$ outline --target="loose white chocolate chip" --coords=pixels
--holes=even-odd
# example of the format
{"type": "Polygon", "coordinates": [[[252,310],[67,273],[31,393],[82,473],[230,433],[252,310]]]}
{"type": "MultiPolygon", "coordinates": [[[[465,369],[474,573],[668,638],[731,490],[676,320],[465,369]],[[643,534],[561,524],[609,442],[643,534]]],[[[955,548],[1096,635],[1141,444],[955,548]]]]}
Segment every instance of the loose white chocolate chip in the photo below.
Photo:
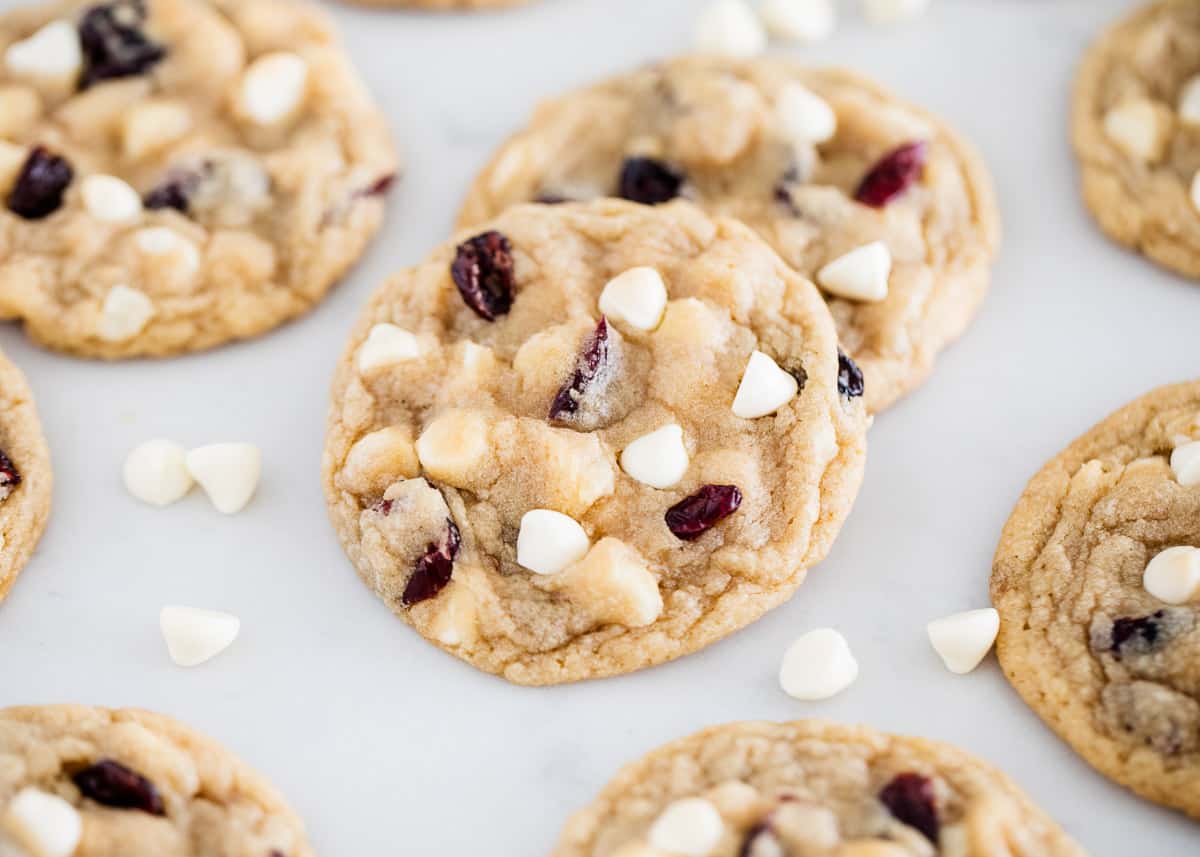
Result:
{"type": "Polygon", "coordinates": [[[931,645],[943,661],[947,669],[956,674],[966,674],[975,669],[992,648],[999,630],[1000,620],[998,612],[991,607],[958,613],[932,621],[927,626],[927,632],[931,645]]]}
{"type": "Polygon", "coordinates": [[[192,117],[188,110],[180,104],[168,101],[148,101],[134,105],[129,110],[122,121],[122,140],[125,157],[137,161],[147,155],[161,150],[185,137],[192,129],[192,117]]]}
{"type": "Polygon", "coordinates": [[[861,302],[876,302],[884,300],[888,295],[892,258],[887,245],[882,241],[875,241],[852,250],[828,263],[817,272],[817,280],[822,289],[838,297],[861,302]]]}
{"type": "Polygon", "coordinates": [[[1178,117],[1185,123],[1192,125],[1200,125],[1200,74],[1189,79],[1182,89],[1177,108],[1178,117]]]}
{"type": "Polygon", "coordinates": [[[1170,458],[1170,466],[1179,484],[1188,487],[1200,484],[1200,441],[1187,441],[1175,447],[1170,458]]]}
{"type": "Polygon", "coordinates": [[[484,416],[471,411],[455,410],[440,415],[423,431],[416,443],[416,451],[422,467],[431,478],[458,487],[464,487],[470,483],[477,469],[489,454],[489,428],[484,416]]]}
{"type": "Polygon", "coordinates": [[[697,53],[714,54],[738,58],[751,58],[762,52],[766,48],[767,38],[763,26],[753,10],[745,0],[711,0],[701,11],[696,22],[693,39],[693,47],[697,53]]]}
{"type": "Polygon", "coordinates": [[[24,147],[0,139],[0,193],[7,195],[15,183],[28,157],[28,151],[24,147]]]}
{"type": "Polygon", "coordinates": [[[250,120],[261,125],[271,125],[289,118],[301,105],[305,97],[308,80],[308,64],[302,57],[286,52],[277,52],[264,55],[253,62],[246,71],[241,84],[241,111],[250,120]]]}
{"type": "Polygon", "coordinates": [[[638,553],[620,540],[611,537],[602,539],[588,551],[585,557],[565,570],[555,584],[563,589],[598,621],[619,624],[629,627],[642,627],[652,624],[662,613],[663,603],[657,580],[638,553]]]}
{"type": "Polygon", "coordinates": [[[708,801],[702,798],[686,798],[673,802],[660,814],[651,827],[648,836],[649,844],[655,849],[682,857],[708,857],[724,834],[724,823],[716,808],[708,801]]]}
{"type": "Polygon", "coordinates": [[[771,414],[789,402],[797,395],[799,388],[796,378],[779,367],[771,357],[759,351],[754,351],[748,362],[732,405],[733,414],[744,419],[752,419],[771,414]]]}
{"type": "Polygon", "coordinates": [[[186,466],[191,475],[202,487],[217,510],[223,514],[232,515],[242,510],[254,495],[261,475],[261,453],[258,447],[250,443],[234,442],[208,445],[189,451],[186,456],[186,466]]]}
{"type": "Polygon", "coordinates": [[[373,326],[358,352],[358,368],[361,373],[368,373],[377,369],[415,358],[421,353],[418,339],[411,333],[393,324],[381,323],[373,326]]]}
{"type": "Polygon", "coordinates": [[[78,847],[82,834],[82,818],[76,808],[62,798],[33,787],[24,787],[10,800],[2,818],[2,827],[33,857],[71,857],[78,847]]]}
{"type": "Polygon", "coordinates": [[[115,176],[107,175],[91,175],[84,179],[81,185],[81,194],[88,213],[98,220],[109,223],[127,223],[138,219],[142,213],[142,201],[137,192],[128,184],[115,176]]]}
{"type": "Polygon", "coordinates": [[[832,0],[764,0],[760,8],[760,15],[770,34],[782,40],[792,41],[806,44],[826,39],[832,34],[836,24],[836,14],[832,0]]]}
{"type": "Polygon", "coordinates": [[[808,632],[794,641],[785,653],[779,675],[781,687],[790,697],[809,701],[826,699],[843,691],[857,679],[859,668],[846,640],[841,633],[830,627],[808,632]]]}
{"type": "Polygon", "coordinates": [[[891,24],[913,19],[924,13],[930,5],[930,0],[864,0],[864,13],[868,22],[874,24],[891,24]]]}
{"type": "Polygon", "coordinates": [[[147,504],[164,507],[177,501],[189,492],[194,482],[186,467],[186,451],[181,445],[165,439],[153,439],[140,444],[130,451],[124,463],[123,472],[124,483],[129,493],[137,499],[147,504]]]}
{"type": "Polygon", "coordinates": [[[629,476],[649,486],[661,489],[670,487],[678,483],[686,473],[689,465],[689,458],[683,439],[683,429],[677,424],[669,424],[634,440],[620,454],[620,465],[629,476]]]}
{"type": "Polygon", "coordinates": [[[192,277],[199,268],[200,262],[200,255],[196,246],[173,229],[166,227],[149,227],[138,230],[133,236],[135,244],[142,253],[149,256],[166,256],[173,255],[177,257],[174,264],[178,266],[187,277],[192,277]]]}
{"type": "Polygon", "coordinates": [[[1163,550],[1150,560],[1144,572],[1143,585],[1147,592],[1162,602],[1173,605],[1185,604],[1200,596],[1200,549],[1189,546],[1177,546],[1163,550]]]}
{"type": "Polygon", "coordinates": [[[82,66],[82,51],[78,32],[74,24],[65,20],[58,20],[46,25],[27,39],[11,44],[5,52],[5,63],[10,72],[15,75],[45,78],[69,78],[78,74],[82,66]]]}
{"type": "Polygon", "coordinates": [[[1103,127],[1108,138],[1130,156],[1148,162],[1153,162],[1162,158],[1168,138],[1165,119],[1154,103],[1146,99],[1136,99],[1121,103],[1108,111],[1103,120],[1103,127]]]}
{"type": "Polygon", "coordinates": [[[799,83],[788,82],[780,91],[776,99],[775,109],[777,118],[787,135],[796,142],[801,144],[826,142],[835,136],[837,125],[836,114],[827,102],[799,83]]]}
{"type": "Polygon", "coordinates": [[[599,298],[599,307],[602,313],[611,320],[622,322],[638,330],[649,331],[659,327],[668,301],[665,283],[657,270],[650,267],[634,267],[615,277],[606,284],[599,298]]]}
{"type": "Polygon", "coordinates": [[[164,606],[160,613],[160,628],[172,660],[177,666],[192,667],[205,663],[228,648],[236,639],[240,630],[240,619],[229,613],[182,606],[164,606]]]}
{"type": "Polygon", "coordinates": [[[152,301],[142,291],[123,285],[117,285],[108,292],[102,304],[97,332],[101,339],[111,342],[123,342],[133,337],[142,330],[153,316],[155,311],[152,301]]]}
{"type": "Polygon", "coordinates": [[[517,542],[517,561],[519,565],[536,573],[546,575],[559,573],[585,557],[590,547],[590,541],[585,531],[575,520],[558,512],[546,509],[534,509],[524,514],[521,521],[517,542]]]}

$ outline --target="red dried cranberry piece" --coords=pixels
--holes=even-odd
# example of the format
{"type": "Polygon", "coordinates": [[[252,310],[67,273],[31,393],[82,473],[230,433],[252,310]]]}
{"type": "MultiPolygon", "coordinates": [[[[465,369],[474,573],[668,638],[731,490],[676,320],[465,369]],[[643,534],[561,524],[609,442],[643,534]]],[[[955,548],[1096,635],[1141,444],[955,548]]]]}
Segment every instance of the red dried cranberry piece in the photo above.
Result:
{"type": "Polygon", "coordinates": [[[931,779],[919,774],[910,772],[898,774],[880,793],[879,799],[887,808],[893,817],[902,823],[919,831],[934,845],[938,844],[940,826],[934,785],[931,779]]]}
{"type": "Polygon", "coordinates": [[[7,199],[7,206],[12,212],[25,219],[34,220],[45,218],[61,207],[65,191],[74,178],[73,168],[66,159],[53,153],[43,146],[37,146],[29,154],[7,199]]]}
{"type": "Polygon", "coordinates": [[[100,804],[114,808],[138,810],[156,816],[165,816],[165,810],[162,800],[155,786],[143,776],[114,760],[105,759],[74,774],[72,779],[83,795],[100,804]]]}
{"type": "Polygon", "coordinates": [[[570,423],[579,411],[582,398],[598,377],[604,373],[609,366],[612,354],[611,347],[610,330],[606,318],[602,316],[593,332],[586,341],[578,357],[575,369],[571,377],[560,389],[553,400],[548,416],[549,421],[570,423]]]}
{"type": "Polygon", "coordinates": [[[740,507],[742,500],[740,489],[732,485],[710,485],[703,486],[700,490],[671,507],[665,514],[666,525],[677,538],[688,541],[694,540],[717,523],[732,514],[740,507]]]}
{"type": "Polygon", "coordinates": [[[883,156],[862,180],[855,194],[855,199],[863,204],[877,208],[884,206],[908,189],[920,176],[927,160],[928,144],[923,140],[902,145],[883,156]]]}
{"type": "Polygon", "coordinates": [[[481,318],[492,321],[509,311],[513,302],[514,282],[514,266],[509,239],[499,232],[489,231],[469,239],[458,246],[455,258],[451,265],[451,275],[465,303],[481,318]]]}
{"type": "Polygon", "coordinates": [[[414,571],[407,584],[401,599],[403,606],[408,607],[437,596],[451,580],[453,569],[453,563],[461,544],[460,530],[452,520],[447,519],[447,529],[438,543],[430,543],[427,547],[427,552],[417,561],[414,571]]]}
{"type": "Polygon", "coordinates": [[[865,389],[865,383],[862,371],[854,361],[839,348],[838,357],[838,390],[841,395],[848,398],[854,398],[863,396],[865,389]]]}
{"type": "Polygon", "coordinates": [[[152,210],[173,209],[187,215],[189,208],[189,199],[204,178],[200,173],[176,168],[169,171],[166,177],[162,182],[147,193],[143,200],[145,207],[152,210]]]}
{"type": "Polygon", "coordinates": [[[628,157],[623,163],[619,180],[619,197],[645,205],[654,205],[667,202],[678,196],[684,180],[682,175],[663,162],[647,157],[628,157]]]}
{"type": "Polygon", "coordinates": [[[163,46],[148,39],[141,30],[147,15],[144,0],[115,0],[89,8],[83,15],[78,26],[84,58],[84,69],[80,84],[82,90],[102,81],[142,74],[162,60],[167,52],[163,46]]]}
{"type": "Polygon", "coordinates": [[[360,197],[373,197],[385,195],[395,183],[397,177],[395,173],[391,173],[381,177],[358,194],[360,197]]]}
{"type": "Polygon", "coordinates": [[[4,451],[0,450],[0,500],[6,499],[22,481],[20,473],[14,464],[4,451]]]}

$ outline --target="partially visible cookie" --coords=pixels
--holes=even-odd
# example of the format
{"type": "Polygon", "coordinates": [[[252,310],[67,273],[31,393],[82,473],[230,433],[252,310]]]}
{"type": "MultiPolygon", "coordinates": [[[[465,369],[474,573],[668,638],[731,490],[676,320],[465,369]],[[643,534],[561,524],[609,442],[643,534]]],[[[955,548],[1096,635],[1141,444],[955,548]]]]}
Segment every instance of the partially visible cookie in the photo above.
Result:
{"type": "Polygon", "coordinates": [[[5,597],[32,554],[44,531],[50,514],[53,477],[48,449],[32,394],[21,371],[0,352],[0,601],[5,597]]]}
{"type": "Polygon", "coordinates": [[[311,4],[289,0],[58,0],[0,15],[0,317],[22,320],[30,336],[44,345],[94,358],[175,355],[262,333],[311,308],[360,256],[383,220],[383,196],[399,169],[385,119],[359,80],[324,14],[311,4]]]}
{"type": "Polygon", "coordinates": [[[615,200],[585,204],[517,207],[437,248],[425,263],[396,275],[374,295],[337,369],[323,465],[324,488],[336,531],[361,577],[397,614],[431,641],[474,665],[522,684],[547,684],[628,672],[693,652],[739,629],[789,598],[829,549],[853,503],[863,471],[866,423],[861,372],[840,353],[832,319],[814,286],[787,267],[759,237],[738,221],[710,218],[686,202],[653,208],[615,200]]]}
{"type": "Polygon", "coordinates": [[[526,4],[532,0],[347,0],[358,5],[399,8],[411,8],[441,11],[466,10],[486,10],[501,9],[526,4]]]}
{"type": "Polygon", "coordinates": [[[1200,466],[1200,381],[1159,389],[1115,413],[1069,446],[1033,477],[1004,529],[992,571],[992,599],[1002,618],[997,653],[1007,676],[1028,703],[1067,742],[1102,773],[1146,797],[1200,818],[1200,466]]]}
{"type": "Polygon", "coordinates": [[[716,727],[660,748],[623,769],[590,806],[575,815],[566,826],[552,857],[671,857],[684,854],[711,857],[780,857],[784,855],[829,855],[833,857],[931,857],[935,854],[976,857],[1082,857],[1083,852],[1002,773],[957,748],[940,743],[818,721],[739,723],[716,727]]]}
{"type": "Polygon", "coordinates": [[[611,195],[651,204],[678,197],[690,198],[711,213],[736,217],[756,229],[793,267],[816,282],[828,298],[843,346],[865,371],[868,411],[878,412],[921,383],[932,369],[936,355],[965,329],[984,297],[1000,235],[991,179],[973,148],[935,116],[901,100],[867,79],[846,71],[813,69],[776,57],[742,61],[712,57],[686,57],[647,67],[543,103],[525,128],[503,145],[473,184],[459,218],[463,226],[491,217],[515,201],[577,199],[611,195]]]}
{"type": "Polygon", "coordinates": [[[0,851],[7,839],[36,854],[28,839],[39,834],[59,842],[77,832],[78,846],[68,853],[90,857],[312,857],[302,822],[272,785],[216,742],[165,716],[133,709],[115,710],[73,705],[0,709],[0,851]]]}
{"type": "Polygon", "coordinates": [[[1144,6],[1105,32],[1087,53],[1078,73],[1073,102],[1073,140],[1081,165],[1084,200],[1098,223],[1112,239],[1145,255],[1164,266],[1191,277],[1200,277],[1200,72],[1200,6],[1192,0],[1160,0],[1144,6]]]}

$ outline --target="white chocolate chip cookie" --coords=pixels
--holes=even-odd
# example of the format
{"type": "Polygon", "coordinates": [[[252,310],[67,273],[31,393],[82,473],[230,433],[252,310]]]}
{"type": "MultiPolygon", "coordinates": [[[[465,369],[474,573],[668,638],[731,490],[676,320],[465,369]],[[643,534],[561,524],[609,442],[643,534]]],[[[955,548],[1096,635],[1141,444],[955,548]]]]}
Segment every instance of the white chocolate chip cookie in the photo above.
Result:
{"type": "Polygon", "coordinates": [[[5,597],[33,552],[47,524],[50,512],[53,479],[48,449],[32,394],[21,371],[0,353],[0,601],[5,597]]]}
{"type": "Polygon", "coordinates": [[[359,257],[382,222],[383,195],[399,169],[386,123],[356,75],[325,16],[314,5],[288,0],[57,0],[0,15],[0,317],[22,320],[30,337],[50,347],[85,356],[111,359],[194,351],[263,333],[313,307],[359,257]]]}
{"type": "Polygon", "coordinates": [[[335,527],[358,573],[397,614],[434,642],[474,665],[518,683],[546,684],[627,672],[687,654],[730,634],[788,598],[828,550],[852,503],[862,472],[866,420],[860,372],[838,349],[834,324],[815,287],[791,270],[748,228],[681,202],[654,208],[610,199],[587,204],[518,206],[436,250],[426,263],[396,275],[372,299],[338,369],[324,460],[324,487],[335,527]],[[621,285],[633,280],[651,299],[621,285]]]}

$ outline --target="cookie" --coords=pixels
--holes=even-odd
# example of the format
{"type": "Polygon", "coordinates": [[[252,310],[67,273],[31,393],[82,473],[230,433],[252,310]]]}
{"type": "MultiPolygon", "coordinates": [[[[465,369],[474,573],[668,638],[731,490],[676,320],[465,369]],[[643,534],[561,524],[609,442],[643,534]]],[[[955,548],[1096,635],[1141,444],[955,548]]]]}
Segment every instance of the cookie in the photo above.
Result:
{"type": "Polygon", "coordinates": [[[1083,857],[1083,852],[1002,773],[957,748],[940,743],[818,721],[738,723],[715,727],[658,749],[623,769],[591,805],[569,820],[553,857],[669,857],[673,855],[703,855],[707,857],[778,857],[782,855],[830,855],[836,857],[930,857],[935,853],[963,857],[995,857],[1019,854],[1040,857],[1083,857]]]}
{"type": "Polygon", "coordinates": [[[437,249],[425,263],[396,275],[371,300],[337,369],[323,468],[325,490],[335,528],[359,574],[394,611],[433,643],[484,670],[523,684],[546,684],[622,673],[677,658],[724,637],[786,600],[828,550],[854,499],[862,474],[866,424],[861,373],[839,352],[833,322],[815,287],[790,269],[748,227],[681,202],[653,209],[613,199],[584,204],[518,206],[437,249]]]}
{"type": "Polygon", "coordinates": [[[179,354],[261,334],[310,309],[360,256],[382,222],[384,193],[396,176],[397,162],[385,121],[348,62],[327,19],[316,7],[287,0],[110,0],[61,0],[0,15],[0,317],[22,320],[29,335],[43,345],[89,357],[108,359],[179,354]]]}
{"type": "Polygon", "coordinates": [[[44,531],[50,512],[53,478],[48,449],[32,394],[21,371],[0,352],[0,601],[5,597],[32,554],[44,531]]]}
{"type": "Polygon", "coordinates": [[[1200,472],[1191,472],[1191,461],[1200,462],[1200,424],[1200,381],[1160,389],[1115,413],[1069,446],[1033,478],[1004,529],[995,558],[991,583],[992,599],[1002,618],[997,653],[1008,679],[1047,724],[1102,773],[1146,797],[1200,818],[1200,553],[1189,548],[1200,547],[1200,472]]]}
{"type": "Polygon", "coordinates": [[[131,709],[117,710],[71,705],[0,709],[0,851],[5,836],[35,853],[28,840],[30,836],[79,835],[78,847],[64,852],[95,857],[216,857],[235,854],[247,857],[310,857],[313,853],[301,821],[273,786],[216,742],[163,715],[131,709]]]}
{"type": "Polygon", "coordinates": [[[1190,0],[1165,0],[1144,6],[1103,34],[1086,55],[1077,76],[1073,104],[1073,142],[1081,167],[1085,203],[1104,232],[1118,243],[1141,252],[1159,264],[1190,277],[1200,277],[1200,85],[1200,6],[1190,0]]]}
{"type": "Polygon", "coordinates": [[[434,11],[460,11],[469,10],[482,11],[502,9],[527,4],[531,0],[349,0],[349,2],[366,6],[402,8],[410,8],[434,11]]]}
{"type": "Polygon", "coordinates": [[[984,296],[998,242],[998,217],[990,178],[973,149],[936,118],[849,71],[811,69],[782,59],[738,60],[690,56],[641,69],[542,104],[526,128],[507,142],[474,182],[460,216],[462,225],[486,219],[514,202],[617,196],[652,205],[682,195],[711,212],[736,217],[759,231],[790,265],[819,284],[827,297],[844,346],[867,377],[867,410],[877,413],[920,383],[930,373],[937,353],[964,330],[984,296]]]}

